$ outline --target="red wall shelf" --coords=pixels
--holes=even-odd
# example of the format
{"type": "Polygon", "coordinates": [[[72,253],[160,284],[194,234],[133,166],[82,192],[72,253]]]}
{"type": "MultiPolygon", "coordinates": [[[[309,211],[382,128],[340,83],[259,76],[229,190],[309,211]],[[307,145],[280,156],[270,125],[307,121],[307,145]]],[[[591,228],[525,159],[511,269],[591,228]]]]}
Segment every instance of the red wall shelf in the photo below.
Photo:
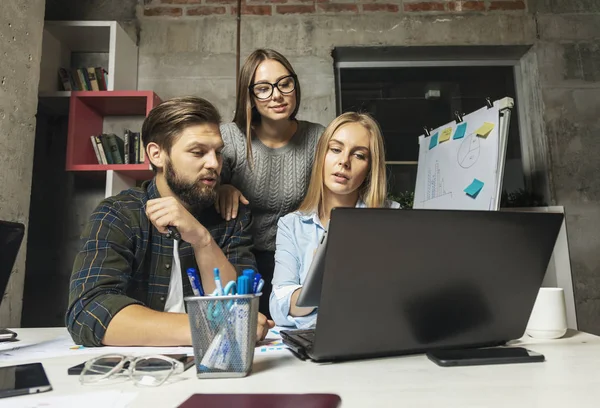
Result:
{"type": "Polygon", "coordinates": [[[153,91],[73,91],[70,99],[66,162],[66,171],[103,171],[112,170],[125,173],[129,177],[140,180],[149,179],[153,177],[147,157],[145,163],[137,164],[131,164],[105,165],[99,164],[90,140],[91,135],[98,135],[102,133],[104,117],[109,116],[147,116],[150,111],[162,101],[153,91]]]}

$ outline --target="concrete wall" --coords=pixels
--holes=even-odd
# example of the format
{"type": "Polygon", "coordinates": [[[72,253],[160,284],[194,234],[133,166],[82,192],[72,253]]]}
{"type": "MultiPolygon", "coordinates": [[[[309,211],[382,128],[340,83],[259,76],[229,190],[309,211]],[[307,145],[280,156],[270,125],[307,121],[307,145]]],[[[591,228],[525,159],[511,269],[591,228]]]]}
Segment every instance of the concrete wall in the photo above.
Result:
{"type": "Polygon", "coordinates": [[[541,87],[545,106],[544,119],[552,164],[551,182],[556,203],[565,206],[579,328],[600,334],[600,201],[600,8],[600,1],[584,0],[575,0],[564,2],[546,0],[536,2],[539,40],[537,44],[541,87]]]}
{"type": "MultiPolygon", "coordinates": [[[[45,0],[3,0],[0,15],[0,199],[0,219],[19,222],[28,225],[35,130],[35,116],[37,108],[37,97],[45,0]]],[[[20,325],[26,253],[26,240],[25,238],[9,282],[8,287],[0,308],[0,327],[14,327],[20,325]]]]}
{"type": "MultiPolygon", "coordinates": [[[[301,80],[303,98],[300,114],[301,118],[326,124],[335,117],[335,89],[332,50],[338,46],[531,44],[535,41],[535,23],[532,16],[522,11],[497,12],[470,14],[467,21],[464,16],[448,18],[446,10],[450,3],[438,2],[413,3],[391,0],[385,4],[359,0],[340,3],[318,2],[300,2],[293,0],[278,0],[276,6],[271,0],[249,0],[242,8],[241,37],[241,60],[258,47],[273,48],[285,54],[297,71],[301,80]],[[436,12],[422,11],[433,6],[436,12]],[[492,26],[503,27],[499,30],[489,30],[492,26]]],[[[236,37],[235,0],[202,0],[178,0],[170,0],[167,5],[156,1],[139,7],[140,29],[140,52],[139,89],[152,89],[163,98],[190,93],[203,96],[215,103],[227,121],[233,117],[235,101],[235,53],[236,37]]],[[[525,7],[524,2],[491,2],[511,4],[508,8],[525,7]]]]}

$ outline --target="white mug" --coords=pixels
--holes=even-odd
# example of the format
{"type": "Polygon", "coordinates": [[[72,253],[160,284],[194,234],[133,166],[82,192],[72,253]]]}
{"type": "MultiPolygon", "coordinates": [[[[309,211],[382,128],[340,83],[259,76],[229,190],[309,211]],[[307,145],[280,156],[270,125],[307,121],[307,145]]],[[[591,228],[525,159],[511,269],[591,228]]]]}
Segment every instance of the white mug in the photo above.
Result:
{"type": "Polygon", "coordinates": [[[563,288],[545,287],[539,290],[526,330],[526,334],[533,338],[544,339],[556,339],[564,336],[567,330],[566,307],[563,288]]]}

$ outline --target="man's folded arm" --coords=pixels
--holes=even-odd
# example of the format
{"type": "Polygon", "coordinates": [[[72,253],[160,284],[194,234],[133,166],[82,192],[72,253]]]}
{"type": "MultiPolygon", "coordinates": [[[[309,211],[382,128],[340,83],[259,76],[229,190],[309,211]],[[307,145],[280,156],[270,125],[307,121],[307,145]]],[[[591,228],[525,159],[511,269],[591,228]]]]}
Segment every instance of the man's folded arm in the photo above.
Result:
{"type": "Polygon", "coordinates": [[[142,303],[126,295],[126,290],[131,277],[134,254],[135,237],[132,229],[128,224],[128,218],[112,203],[103,201],[92,214],[81,236],[82,246],[75,259],[69,286],[69,304],[66,316],[67,327],[75,343],[87,346],[101,346],[108,326],[115,315],[128,306],[142,303]]]}
{"type": "Polygon", "coordinates": [[[121,310],[111,321],[102,343],[108,346],[188,346],[192,344],[188,315],[184,313],[169,313],[156,311],[141,305],[129,305],[121,310]]]}

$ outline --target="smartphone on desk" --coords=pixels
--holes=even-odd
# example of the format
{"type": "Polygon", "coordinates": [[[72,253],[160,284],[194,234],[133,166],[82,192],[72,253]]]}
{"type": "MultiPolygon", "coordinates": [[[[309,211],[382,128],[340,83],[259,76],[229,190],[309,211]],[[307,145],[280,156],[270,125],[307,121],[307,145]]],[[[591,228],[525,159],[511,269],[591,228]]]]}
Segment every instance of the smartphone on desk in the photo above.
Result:
{"type": "Polygon", "coordinates": [[[51,386],[41,363],[33,363],[2,367],[0,369],[0,398],[31,394],[45,392],[52,390],[51,386]]]}
{"type": "Polygon", "coordinates": [[[544,355],[535,352],[521,347],[498,347],[494,348],[463,349],[455,350],[436,350],[425,353],[429,359],[438,365],[443,367],[500,364],[543,362],[545,359],[544,355]]]}
{"type": "MultiPolygon", "coordinates": [[[[193,366],[195,361],[194,356],[188,356],[185,354],[165,354],[165,356],[181,361],[184,365],[184,371],[188,369],[193,366]]],[[[81,363],[68,369],[68,375],[80,375],[85,365],[85,362],[81,363]]],[[[103,360],[102,364],[109,366],[114,366],[122,360],[119,358],[108,358],[103,360]]],[[[125,363],[124,369],[128,369],[128,363],[125,363]]],[[[98,374],[92,371],[91,370],[90,374],[98,374]]]]}

